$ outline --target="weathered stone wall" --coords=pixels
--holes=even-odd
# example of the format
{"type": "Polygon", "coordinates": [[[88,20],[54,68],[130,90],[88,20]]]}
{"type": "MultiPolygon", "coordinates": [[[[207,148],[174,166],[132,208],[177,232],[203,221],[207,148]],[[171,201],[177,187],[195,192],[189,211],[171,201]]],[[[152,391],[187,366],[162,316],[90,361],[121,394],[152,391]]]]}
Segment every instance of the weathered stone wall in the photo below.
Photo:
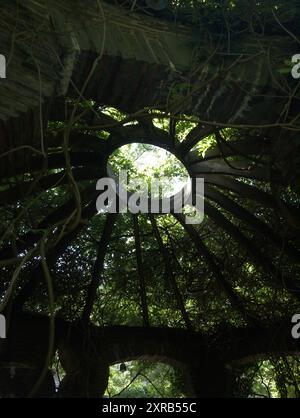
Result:
{"type": "Polygon", "coordinates": [[[100,103],[113,105],[127,111],[133,111],[145,106],[169,107],[173,111],[189,112],[209,120],[224,120],[235,123],[248,119],[253,123],[253,107],[260,111],[260,119],[270,120],[270,106],[275,110],[283,102],[274,98],[277,89],[276,72],[296,50],[289,36],[277,37],[259,37],[255,35],[232,35],[230,42],[222,34],[211,33],[204,27],[194,28],[163,21],[157,18],[130,12],[104,2],[88,0],[64,1],[31,0],[17,1],[3,0],[1,4],[0,52],[7,57],[7,79],[0,79],[0,120],[6,120],[39,106],[47,98],[69,95],[78,97],[78,92],[84,88],[83,96],[96,100],[100,103]],[[172,93],[178,94],[178,88],[183,97],[176,103],[172,103],[172,93]]]}

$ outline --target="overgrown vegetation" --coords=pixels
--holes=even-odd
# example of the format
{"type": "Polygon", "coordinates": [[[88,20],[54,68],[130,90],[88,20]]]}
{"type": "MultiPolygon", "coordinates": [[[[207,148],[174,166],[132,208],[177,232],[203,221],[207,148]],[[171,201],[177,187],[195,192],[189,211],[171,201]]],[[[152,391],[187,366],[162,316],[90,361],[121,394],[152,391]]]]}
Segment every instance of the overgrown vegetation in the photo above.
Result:
{"type": "MultiPolygon", "coordinates": [[[[299,114],[294,115],[299,99],[298,84],[294,91],[294,80],[287,84],[278,123],[264,125],[244,122],[226,123],[186,110],[184,106],[174,111],[175,107],[190,99],[195,68],[200,64],[196,59],[190,75],[179,74],[167,93],[166,103],[144,108],[134,113],[128,113],[88,98],[72,97],[57,100],[52,107],[61,105],[65,113],[51,119],[51,112],[43,133],[44,147],[41,153],[33,149],[11,150],[5,158],[8,167],[0,182],[0,222],[1,310],[9,316],[21,311],[48,315],[54,323],[54,316],[70,322],[82,322],[87,329],[90,324],[102,327],[121,325],[187,329],[190,333],[218,339],[224,329],[239,330],[271,328],[291,317],[299,308],[300,271],[299,208],[299,114]],[[96,180],[106,176],[108,160],[115,171],[126,169],[135,177],[149,182],[154,177],[166,176],[176,182],[183,171],[183,163],[191,176],[205,178],[205,215],[203,223],[186,228],[174,213],[156,216],[124,214],[96,214],[96,180]],[[135,162],[155,146],[164,150],[153,155],[154,171],[150,172],[149,160],[139,161],[140,173],[135,162]],[[15,163],[24,150],[26,157],[22,164],[15,163]],[[173,161],[164,158],[168,150],[174,157],[173,161]],[[11,155],[13,164],[9,167],[11,155]]],[[[287,35],[289,42],[292,32],[297,37],[299,28],[293,22],[300,19],[298,1],[278,1],[274,2],[238,1],[172,1],[170,7],[157,14],[162,18],[196,26],[203,25],[220,34],[227,48],[233,35],[249,33],[259,36],[287,35]]],[[[243,367],[236,361],[229,365],[235,376],[235,395],[247,397],[299,397],[300,383],[299,360],[288,353],[272,354],[266,351],[243,367]]],[[[181,373],[169,365],[133,359],[125,365],[112,366],[106,396],[141,397],[186,397],[181,373]]],[[[256,103],[260,94],[254,93],[251,111],[257,119],[269,112],[268,102],[256,103]]],[[[285,76],[276,70],[276,85],[285,76]]],[[[199,91],[199,97],[206,88],[205,83],[199,91]]],[[[225,67],[230,79],[232,68],[225,67]]]]}

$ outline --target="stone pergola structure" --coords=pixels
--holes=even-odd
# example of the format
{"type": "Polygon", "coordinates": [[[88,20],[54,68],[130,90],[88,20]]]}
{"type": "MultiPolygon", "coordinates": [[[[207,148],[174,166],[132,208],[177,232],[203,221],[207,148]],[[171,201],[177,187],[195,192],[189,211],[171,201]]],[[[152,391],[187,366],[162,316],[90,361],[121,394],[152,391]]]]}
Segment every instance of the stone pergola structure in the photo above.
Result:
{"type": "MultiPolygon", "coordinates": [[[[275,323],[268,327],[249,327],[238,329],[231,329],[224,323],[224,328],[209,336],[198,333],[191,333],[183,329],[132,327],[127,326],[99,327],[91,326],[89,331],[93,344],[89,349],[85,346],[87,331],[80,322],[71,324],[61,319],[56,319],[55,328],[55,349],[59,349],[63,365],[67,373],[60,388],[61,396],[74,397],[95,397],[103,395],[108,382],[108,367],[113,364],[140,359],[164,362],[180,369],[183,375],[186,394],[191,397],[207,398],[216,397],[232,397],[235,393],[235,370],[271,355],[291,354],[298,355],[300,350],[299,341],[291,338],[290,334],[291,324],[289,320],[275,323]]],[[[18,365],[20,369],[13,380],[10,375],[9,366],[6,373],[1,372],[1,390],[4,395],[12,392],[21,397],[28,395],[28,389],[34,386],[44,363],[48,348],[48,335],[49,321],[47,317],[37,315],[23,314],[12,321],[11,338],[6,342],[1,341],[2,363],[18,365]],[[32,371],[24,374],[24,368],[32,371]]],[[[50,372],[45,378],[35,396],[54,397],[54,384],[50,372]]]]}
{"type": "MultiPolygon", "coordinates": [[[[252,179],[285,187],[294,182],[295,154],[300,147],[294,144],[298,136],[297,97],[291,97],[295,82],[288,74],[284,88],[277,83],[284,62],[296,52],[296,41],[286,34],[261,37],[249,34],[237,36],[230,40],[203,27],[197,28],[131,12],[108,3],[89,0],[82,1],[30,0],[19,1],[3,0],[2,27],[0,34],[0,53],[5,55],[7,62],[7,79],[0,79],[0,179],[5,186],[15,176],[44,172],[40,178],[23,182],[21,191],[19,185],[0,189],[0,205],[5,206],[68,182],[64,172],[52,172],[65,168],[66,162],[62,145],[64,133],[53,135],[45,130],[48,123],[54,121],[67,122],[72,116],[72,105],[63,100],[88,100],[93,103],[81,117],[88,127],[100,127],[109,133],[108,141],[101,141],[94,135],[69,129],[70,170],[76,182],[95,181],[106,174],[106,162],[115,149],[127,143],[144,142],[159,146],[173,153],[187,168],[191,176],[205,178],[205,214],[245,249],[253,262],[260,266],[271,284],[286,289],[299,302],[299,280],[288,273],[279,277],[272,255],[261,249],[258,242],[249,238],[217,208],[222,207],[283,253],[295,266],[300,261],[300,250],[298,245],[282,236],[228,195],[251,200],[278,214],[296,234],[300,229],[299,207],[251,184],[252,179]],[[151,108],[173,117],[179,113],[197,117],[199,121],[182,142],[163,130],[155,127],[145,111],[151,108]],[[261,129],[227,144],[219,142],[202,157],[192,148],[210,133],[218,137],[221,126],[261,129]],[[112,106],[129,115],[137,124],[127,126],[101,111],[101,106],[112,106]],[[250,167],[245,155],[258,159],[262,157],[270,158],[250,167]],[[227,159],[236,155],[235,167],[229,167],[227,159]],[[172,100],[172,91],[183,93],[176,100],[172,100]],[[249,179],[249,183],[241,182],[240,178],[249,179]]],[[[205,245],[194,226],[184,224],[182,217],[174,214],[199,254],[204,260],[233,308],[246,321],[246,328],[220,331],[216,336],[201,335],[193,331],[183,303],[179,305],[187,330],[127,327],[98,328],[88,324],[87,328],[56,319],[54,346],[72,360],[71,370],[67,365],[64,389],[67,396],[101,396],[107,386],[107,365],[146,356],[180,366],[187,376],[189,394],[201,397],[231,397],[234,393],[232,365],[245,364],[270,354],[299,353],[299,342],[291,338],[289,320],[266,325],[261,323],[247,310],[223,273],[214,256],[205,245]],[[75,341],[84,340],[88,328],[91,333],[95,352],[86,354],[85,348],[75,341]],[[99,359],[91,361],[96,351],[99,359]],[[71,336],[64,342],[68,330],[71,336]]],[[[40,375],[47,355],[49,326],[47,318],[20,313],[25,302],[42,280],[42,263],[37,263],[14,297],[12,318],[7,341],[0,341],[1,363],[26,365],[33,373],[17,375],[13,387],[19,396],[26,396],[40,375]]],[[[55,224],[74,211],[74,200],[70,199],[46,216],[35,231],[28,231],[18,237],[14,243],[4,242],[0,250],[0,267],[18,265],[25,253],[41,240],[41,230],[55,224]]],[[[88,323],[98,284],[97,272],[102,270],[109,241],[117,216],[109,215],[105,224],[82,318],[84,324],[88,323]]],[[[47,259],[51,265],[85,227],[79,223],[48,250],[47,259]]],[[[95,187],[87,187],[81,192],[82,218],[89,219],[95,215],[95,187]]],[[[172,277],[168,252],[164,246],[153,218],[153,230],[168,273],[172,277]]],[[[46,379],[33,395],[52,396],[51,379],[46,379]]],[[[6,385],[10,378],[8,370],[3,378],[1,386],[6,385]]]]}

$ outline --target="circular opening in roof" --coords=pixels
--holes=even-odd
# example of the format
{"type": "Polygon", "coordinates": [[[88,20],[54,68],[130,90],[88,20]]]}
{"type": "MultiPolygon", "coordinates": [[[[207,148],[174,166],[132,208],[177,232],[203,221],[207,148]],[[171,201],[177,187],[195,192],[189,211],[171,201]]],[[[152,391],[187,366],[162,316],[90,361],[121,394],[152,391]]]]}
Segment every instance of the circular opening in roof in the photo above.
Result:
{"type": "Polygon", "coordinates": [[[114,176],[118,177],[121,171],[127,173],[127,180],[126,184],[122,181],[123,186],[129,193],[145,191],[149,195],[151,190],[151,198],[167,198],[174,195],[184,188],[190,178],[186,168],[171,152],[157,146],[146,144],[134,143],[121,146],[111,155],[108,161],[108,167],[113,172],[114,176]]]}

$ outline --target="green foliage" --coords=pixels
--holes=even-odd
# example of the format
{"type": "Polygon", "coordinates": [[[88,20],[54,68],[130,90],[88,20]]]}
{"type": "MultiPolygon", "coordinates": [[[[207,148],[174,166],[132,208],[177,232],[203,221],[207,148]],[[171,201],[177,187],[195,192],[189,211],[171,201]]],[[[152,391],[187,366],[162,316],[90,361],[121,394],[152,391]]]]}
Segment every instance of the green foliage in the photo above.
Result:
{"type": "MultiPolygon", "coordinates": [[[[13,203],[4,203],[0,210],[0,230],[2,249],[11,251],[14,256],[24,257],[37,243],[32,243],[24,250],[23,245],[27,238],[40,231],[48,233],[47,251],[60,237],[71,234],[77,226],[79,231],[49,264],[55,290],[55,311],[70,321],[81,318],[105,221],[105,216],[94,216],[88,219],[80,215],[78,224],[74,228],[71,221],[74,214],[78,214],[75,193],[77,186],[83,209],[92,201],[83,199],[88,187],[95,189],[95,179],[73,180],[65,167],[69,152],[75,150],[97,152],[86,142],[77,147],[72,142],[65,148],[58,138],[68,130],[68,121],[61,120],[49,122],[46,134],[48,157],[64,156],[62,168],[43,167],[39,170],[32,170],[25,165],[25,173],[5,178],[0,185],[0,193],[15,192],[17,197],[13,203]],[[38,180],[62,173],[62,178],[50,187],[42,187],[38,180]],[[58,221],[52,222],[53,212],[69,204],[58,221]]],[[[251,228],[239,211],[234,213],[209,198],[211,205],[255,246],[262,250],[262,257],[268,257],[274,264],[277,279],[284,281],[283,272],[288,277],[299,277],[300,269],[299,263],[292,263],[283,251],[287,243],[300,247],[293,239],[293,231],[281,212],[262,206],[266,192],[276,207],[279,197],[288,205],[299,205],[299,156],[297,144],[299,138],[295,136],[283,161],[273,161],[274,155],[240,155],[218,156],[217,161],[234,170],[235,164],[242,159],[260,169],[281,167],[285,182],[278,187],[278,195],[272,183],[234,173],[236,184],[254,187],[260,197],[258,201],[210,183],[209,187],[220,192],[233,203],[238,204],[282,238],[282,249],[274,246],[262,231],[251,228]]],[[[210,335],[225,327],[234,328],[246,326],[245,318],[235,308],[203,255],[192,242],[179,223],[170,215],[156,217],[159,234],[166,251],[170,256],[170,266],[185,308],[195,331],[210,335]]],[[[249,256],[249,246],[241,245],[233,234],[206,215],[203,223],[195,227],[195,231],[211,254],[215,264],[250,315],[267,325],[297,311],[299,306],[286,287],[273,282],[275,277],[249,256]]],[[[253,1],[173,0],[170,9],[160,13],[169,20],[207,28],[209,35],[217,34],[221,38],[248,33],[258,36],[264,33],[281,34],[286,30],[299,34],[299,27],[294,23],[299,17],[299,1],[278,0],[271,2],[253,1]]],[[[101,326],[122,325],[143,326],[143,321],[134,232],[131,213],[117,217],[104,262],[104,271],[99,272],[99,283],[91,317],[93,323],[101,326]]],[[[142,260],[150,325],[184,328],[185,324],[168,275],[166,265],[149,219],[146,215],[140,215],[138,219],[140,231],[142,260]]],[[[97,105],[94,101],[68,98],[65,105],[77,108],[82,115],[72,126],[73,133],[93,135],[96,144],[107,145],[111,139],[110,129],[90,126],[83,117],[87,112],[101,112],[111,118],[116,127],[141,124],[151,120],[154,127],[166,136],[177,145],[183,142],[200,119],[196,116],[166,113],[156,109],[146,109],[142,115],[128,115],[115,108],[97,105]]],[[[140,361],[127,362],[125,372],[120,372],[118,365],[112,367],[107,395],[123,397],[183,397],[184,393],[180,372],[165,364],[140,361]]],[[[131,180],[143,180],[148,185],[153,178],[163,178],[171,195],[179,189],[179,179],[188,175],[185,168],[172,154],[145,143],[127,145],[116,150],[108,160],[116,174],[121,168],[129,171],[131,180]]],[[[288,357],[273,359],[254,360],[254,365],[240,372],[237,393],[246,397],[299,397],[300,374],[298,360],[288,357]]],[[[235,140],[244,141],[261,136],[265,138],[269,132],[252,129],[223,128],[219,130],[223,140],[222,144],[230,147],[235,140]]],[[[215,133],[200,139],[191,151],[198,162],[207,162],[210,153],[222,152],[215,133]]],[[[34,312],[49,313],[48,296],[42,280],[35,288],[24,308],[34,312]]],[[[168,93],[168,104],[181,104],[190,93],[190,82],[179,75],[168,93]]],[[[41,258],[37,253],[20,270],[16,294],[41,258]]],[[[1,295],[7,290],[16,266],[5,262],[2,270],[1,295]]],[[[283,61],[278,73],[290,72],[290,63],[283,61]]],[[[216,177],[221,179],[223,174],[216,173],[216,177]]]]}
{"type": "Polygon", "coordinates": [[[296,357],[286,356],[288,357],[275,357],[259,361],[254,365],[249,367],[242,372],[239,379],[238,389],[241,396],[242,392],[244,397],[267,398],[299,398],[300,394],[300,376],[299,359],[296,357]]]}
{"type": "Polygon", "coordinates": [[[188,179],[188,174],[182,163],[172,154],[158,147],[146,144],[130,144],[117,149],[110,157],[109,162],[113,169],[116,175],[122,170],[126,170],[128,174],[128,180],[129,184],[127,189],[132,192],[137,191],[138,188],[142,189],[148,189],[150,195],[151,187],[151,181],[155,179],[160,182],[162,190],[159,197],[165,197],[176,193],[181,189],[188,179]]]}
{"type": "Polygon", "coordinates": [[[106,395],[110,397],[127,398],[179,398],[184,396],[181,385],[181,376],[179,371],[168,365],[161,363],[155,363],[147,361],[132,361],[125,363],[126,370],[122,372],[120,369],[120,364],[110,367],[110,377],[106,395]]]}

